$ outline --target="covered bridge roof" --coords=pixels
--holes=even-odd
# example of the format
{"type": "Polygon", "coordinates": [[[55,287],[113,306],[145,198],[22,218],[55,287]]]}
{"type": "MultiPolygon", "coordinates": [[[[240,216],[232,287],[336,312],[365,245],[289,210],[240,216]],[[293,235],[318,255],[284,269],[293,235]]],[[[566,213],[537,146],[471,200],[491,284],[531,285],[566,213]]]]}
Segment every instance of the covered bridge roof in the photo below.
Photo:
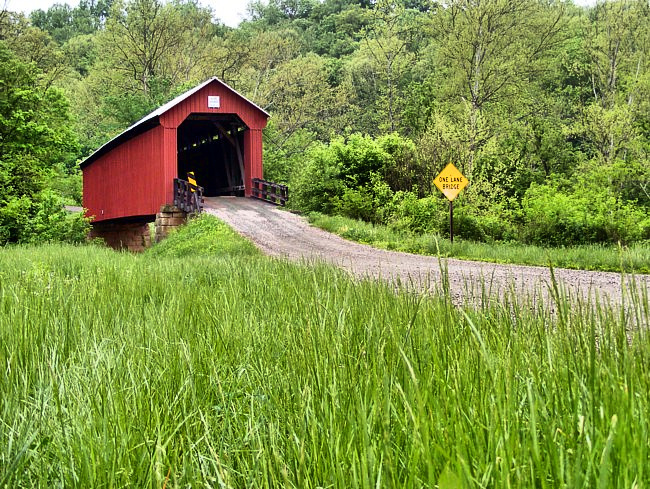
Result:
{"type": "Polygon", "coordinates": [[[229,91],[237,97],[241,98],[268,118],[270,115],[263,109],[239,93],[222,81],[216,77],[212,77],[204,82],[178,96],[147,115],[132,125],[99,148],[82,162],[79,167],[83,168],[89,165],[100,157],[119,145],[128,140],[160,124],[160,116],[213,82],[217,83],[229,91]]]}

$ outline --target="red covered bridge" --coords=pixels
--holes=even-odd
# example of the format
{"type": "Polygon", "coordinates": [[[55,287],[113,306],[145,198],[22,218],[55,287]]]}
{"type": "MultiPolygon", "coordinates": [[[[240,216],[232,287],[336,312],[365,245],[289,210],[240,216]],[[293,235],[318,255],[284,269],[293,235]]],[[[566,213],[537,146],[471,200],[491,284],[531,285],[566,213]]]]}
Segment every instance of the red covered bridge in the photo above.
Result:
{"type": "Polygon", "coordinates": [[[105,237],[112,246],[126,246],[133,229],[153,220],[162,205],[174,203],[174,178],[185,179],[188,172],[194,172],[198,185],[204,188],[206,196],[229,195],[252,196],[254,179],[263,177],[262,154],[262,131],[266,125],[269,114],[215,77],[182,94],[145,117],[105,144],[80,164],[83,174],[83,205],[93,219],[94,235],[105,237]]]}

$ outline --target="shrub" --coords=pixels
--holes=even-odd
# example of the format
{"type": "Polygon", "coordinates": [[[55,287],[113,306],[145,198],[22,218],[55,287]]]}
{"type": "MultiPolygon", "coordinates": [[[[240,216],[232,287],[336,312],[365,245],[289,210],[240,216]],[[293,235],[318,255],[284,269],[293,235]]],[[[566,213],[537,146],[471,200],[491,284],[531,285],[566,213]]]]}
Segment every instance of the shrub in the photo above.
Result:
{"type": "Polygon", "coordinates": [[[349,187],[362,187],[370,184],[372,174],[380,171],[385,165],[390,156],[378,143],[369,136],[365,136],[360,134],[353,134],[345,141],[341,138],[335,140],[331,143],[330,148],[333,157],[339,164],[342,172],[341,176],[349,187]]]}
{"type": "Polygon", "coordinates": [[[307,130],[302,129],[295,132],[285,139],[278,131],[275,124],[272,119],[264,132],[264,178],[267,180],[284,184],[288,183],[295,168],[304,162],[305,155],[305,151],[313,145],[315,140],[315,135],[307,130]]]}
{"type": "Polygon", "coordinates": [[[386,224],[391,221],[398,208],[398,204],[395,198],[395,194],[390,187],[379,174],[373,173],[371,176],[371,192],[373,197],[374,213],[374,223],[386,224]]]}
{"type": "Polygon", "coordinates": [[[36,243],[55,242],[78,243],[84,242],[90,229],[89,220],[80,213],[70,214],[64,210],[62,198],[51,190],[43,190],[33,200],[26,196],[12,198],[0,207],[0,244],[13,243],[36,243]]]}
{"type": "MultiPolygon", "coordinates": [[[[374,204],[373,200],[374,188],[384,168],[394,166],[396,160],[379,143],[368,136],[353,134],[346,141],[342,138],[335,139],[328,145],[323,144],[312,146],[307,152],[303,164],[295,165],[290,182],[292,207],[307,212],[339,213],[346,216],[375,220],[375,213],[370,207],[374,204]]],[[[383,139],[383,144],[401,158],[401,154],[406,152],[407,144],[402,138],[395,136],[383,139]]]]}
{"type": "Polygon", "coordinates": [[[525,242],[557,246],[570,245],[594,241],[595,236],[592,224],[593,219],[588,213],[586,200],[572,196],[557,188],[546,185],[532,184],[525,194],[522,207],[523,221],[522,237],[525,242]]]}
{"type": "Polygon", "coordinates": [[[552,185],[537,185],[533,184],[525,194],[522,209],[522,237],[524,241],[536,244],[546,244],[563,246],[604,242],[621,242],[625,244],[647,239],[647,216],[643,209],[629,203],[624,203],[612,196],[603,192],[578,193],[578,190],[564,191],[552,185]]]}
{"type": "Polygon", "coordinates": [[[517,230],[514,222],[515,218],[515,211],[518,207],[515,201],[500,193],[496,187],[486,182],[478,182],[473,184],[454,201],[454,219],[455,235],[469,240],[489,242],[514,240],[517,236],[517,230]]]}
{"type": "Polygon", "coordinates": [[[378,138],[376,142],[386,155],[382,168],[382,173],[385,180],[392,190],[397,191],[401,190],[406,191],[411,190],[418,182],[418,177],[424,173],[424,169],[420,167],[416,152],[416,145],[409,139],[405,138],[393,133],[378,138]]]}
{"type": "Polygon", "coordinates": [[[394,198],[397,203],[397,208],[391,226],[396,230],[406,230],[417,233],[438,232],[445,228],[445,224],[447,219],[446,206],[444,201],[436,196],[430,196],[419,199],[417,197],[417,188],[415,192],[396,192],[394,198]]]}
{"type": "Polygon", "coordinates": [[[0,244],[15,243],[26,242],[31,234],[31,217],[33,206],[32,200],[26,196],[12,197],[3,203],[0,207],[0,244]]]}
{"type": "Polygon", "coordinates": [[[353,219],[360,219],[369,222],[375,222],[375,208],[373,204],[373,199],[372,194],[363,188],[359,189],[354,189],[346,188],[341,198],[334,198],[334,204],[336,213],[353,219]]]}
{"type": "Polygon", "coordinates": [[[312,147],[307,153],[304,163],[295,167],[290,181],[290,207],[307,212],[320,212],[331,213],[335,208],[334,201],[336,197],[342,197],[345,188],[340,178],[341,174],[341,164],[329,147],[323,144],[319,144],[312,147]]]}
{"type": "Polygon", "coordinates": [[[31,234],[28,241],[32,243],[54,242],[81,243],[85,241],[90,229],[89,219],[85,218],[82,213],[69,213],[63,209],[63,199],[51,190],[42,191],[39,200],[34,204],[35,214],[31,222],[31,234]]]}

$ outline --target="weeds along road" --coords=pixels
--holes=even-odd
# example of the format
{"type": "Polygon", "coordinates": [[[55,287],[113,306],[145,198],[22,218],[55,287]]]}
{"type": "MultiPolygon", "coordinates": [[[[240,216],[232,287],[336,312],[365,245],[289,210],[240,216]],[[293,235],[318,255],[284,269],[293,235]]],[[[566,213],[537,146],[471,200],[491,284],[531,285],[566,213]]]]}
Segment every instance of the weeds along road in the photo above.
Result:
{"type": "MultiPolygon", "coordinates": [[[[266,254],[304,263],[326,262],[347,270],[359,278],[377,278],[422,290],[437,291],[442,289],[441,261],[436,257],[381,250],[347,240],[309,225],[305,219],[259,200],[233,197],[213,197],[205,199],[205,211],[220,218],[253,242],[266,254]]],[[[447,267],[450,292],[455,304],[480,304],[486,297],[500,301],[509,293],[516,293],[518,297],[529,298],[548,297],[551,284],[550,269],[542,267],[496,264],[444,258],[442,266],[447,267]]],[[[636,289],[635,296],[650,296],[650,277],[642,275],[625,276],[623,288],[621,275],[617,273],[556,269],[555,276],[560,289],[574,298],[596,298],[602,303],[620,304],[624,298],[628,298],[630,289],[636,289]]],[[[545,305],[553,302],[544,300],[545,305]]]]}

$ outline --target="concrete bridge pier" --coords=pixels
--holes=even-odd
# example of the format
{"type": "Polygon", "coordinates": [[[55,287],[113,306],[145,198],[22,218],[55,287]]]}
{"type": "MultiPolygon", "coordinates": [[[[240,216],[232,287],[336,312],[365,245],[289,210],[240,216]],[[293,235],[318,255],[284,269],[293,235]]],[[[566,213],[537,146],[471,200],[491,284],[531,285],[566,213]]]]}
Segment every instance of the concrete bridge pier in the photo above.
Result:
{"type": "Polygon", "coordinates": [[[171,231],[185,223],[187,219],[187,214],[179,208],[172,205],[162,205],[153,222],[149,216],[145,216],[141,219],[124,221],[102,221],[92,224],[92,229],[89,235],[89,239],[102,238],[109,247],[119,250],[126,250],[134,252],[140,252],[151,246],[152,242],[158,242],[166,238],[171,231]]]}
{"type": "Polygon", "coordinates": [[[187,213],[175,206],[169,204],[161,206],[160,211],[156,214],[155,227],[155,236],[154,238],[155,242],[159,242],[168,236],[169,232],[184,224],[187,220],[187,213]]]}
{"type": "Polygon", "coordinates": [[[103,239],[108,247],[119,250],[125,250],[137,252],[142,251],[151,246],[151,238],[149,222],[103,222],[94,223],[89,234],[89,239],[99,238],[103,239]]]}

